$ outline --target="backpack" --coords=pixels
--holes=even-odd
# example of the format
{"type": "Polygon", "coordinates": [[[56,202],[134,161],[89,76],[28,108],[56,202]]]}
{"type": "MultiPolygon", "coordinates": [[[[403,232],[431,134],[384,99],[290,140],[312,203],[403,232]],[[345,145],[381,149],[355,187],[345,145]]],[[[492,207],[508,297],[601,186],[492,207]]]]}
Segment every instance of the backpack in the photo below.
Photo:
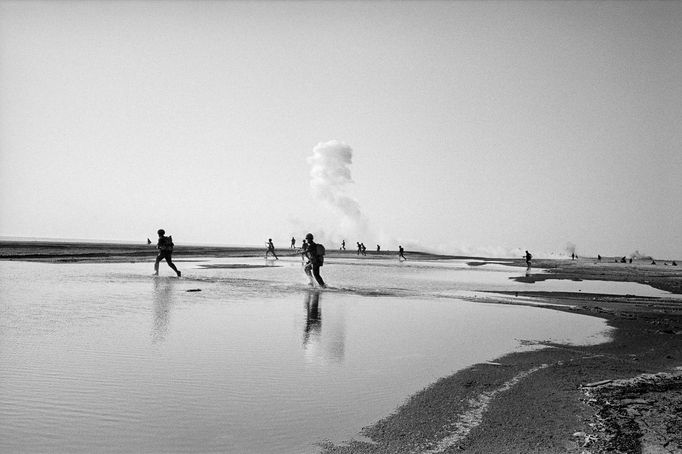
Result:
{"type": "Polygon", "coordinates": [[[167,236],[169,237],[164,237],[159,249],[163,251],[172,251],[174,246],[173,239],[172,241],[172,236],[167,236]]]}
{"type": "Polygon", "coordinates": [[[324,256],[326,252],[325,247],[321,244],[317,244],[316,247],[316,252],[317,260],[320,266],[322,266],[324,262],[324,256]]]}

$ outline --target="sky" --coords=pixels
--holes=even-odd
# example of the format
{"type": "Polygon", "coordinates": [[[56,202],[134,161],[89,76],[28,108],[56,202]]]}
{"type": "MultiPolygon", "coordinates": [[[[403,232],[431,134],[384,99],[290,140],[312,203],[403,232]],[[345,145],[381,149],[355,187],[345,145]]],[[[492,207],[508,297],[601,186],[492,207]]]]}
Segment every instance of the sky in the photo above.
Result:
{"type": "Polygon", "coordinates": [[[682,2],[488,2],[144,1],[0,1],[0,236],[144,241],[162,227],[180,244],[264,245],[269,237],[281,248],[310,231],[330,247],[362,241],[371,249],[396,250],[398,245],[437,252],[512,256],[527,249],[537,256],[565,253],[572,244],[579,255],[629,255],[635,251],[661,258],[682,258],[682,2]]]}

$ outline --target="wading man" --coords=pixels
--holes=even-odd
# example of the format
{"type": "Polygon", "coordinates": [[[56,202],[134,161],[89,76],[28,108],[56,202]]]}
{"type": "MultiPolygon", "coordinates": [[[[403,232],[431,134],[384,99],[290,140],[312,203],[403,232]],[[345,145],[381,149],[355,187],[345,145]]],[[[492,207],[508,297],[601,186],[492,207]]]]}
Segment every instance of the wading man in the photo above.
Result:
{"type": "Polygon", "coordinates": [[[320,267],[323,266],[324,256],[324,247],[314,242],[312,233],[308,233],[306,236],[306,240],[308,245],[305,253],[308,259],[308,261],[304,268],[305,273],[307,274],[310,280],[310,285],[313,286],[313,275],[320,287],[327,287],[320,274],[320,267]]]}
{"type": "Polygon", "coordinates": [[[164,229],[159,229],[157,233],[159,237],[157,245],[159,252],[155,262],[154,269],[155,270],[154,275],[158,277],[159,269],[159,264],[161,260],[165,259],[169,267],[175,271],[178,277],[180,277],[181,273],[172,262],[172,254],[174,243],[173,245],[172,236],[166,237],[164,229]]]}
{"type": "Polygon", "coordinates": [[[278,258],[275,252],[275,249],[272,239],[268,239],[267,245],[267,249],[265,255],[266,260],[268,256],[268,254],[272,253],[276,260],[278,260],[278,258]]]}

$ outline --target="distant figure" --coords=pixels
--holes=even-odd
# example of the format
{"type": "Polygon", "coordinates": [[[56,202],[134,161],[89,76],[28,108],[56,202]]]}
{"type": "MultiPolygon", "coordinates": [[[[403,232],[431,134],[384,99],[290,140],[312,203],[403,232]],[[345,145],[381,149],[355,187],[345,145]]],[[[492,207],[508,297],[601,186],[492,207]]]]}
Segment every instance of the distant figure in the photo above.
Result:
{"type": "Polygon", "coordinates": [[[656,264],[655,260],[652,260],[651,265],[656,265],[656,264]]]}
{"type": "Polygon", "coordinates": [[[525,260],[528,268],[532,267],[531,266],[532,254],[527,251],[529,250],[526,250],[525,253],[525,260]]]}
{"type": "Polygon", "coordinates": [[[377,245],[377,252],[380,252],[381,248],[380,245],[377,245]]]}
{"type": "Polygon", "coordinates": [[[148,237],[147,240],[147,244],[150,245],[151,245],[152,242],[151,241],[148,237]]]}
{"type": "Polygon", "coordinates": [[[357,246],[357,255],[360,255],[362,251],[362,248],[360,242],[356,242],[357,246]]]}
{"type": "Polygon", "coordinates": [[[404,249],[401,244],[400,246],[399,244],[399,254],[398,256],[399,260],[407,260],[405,256],[404,255],[404,249]]]}
{"type": "Polygon", "coordinates": [[[571,254],[572,260],[575,260],[575,254],[573,253],[571,254]]]}
{"type": "Polygon", "coordinates": [[[365,256],[366,256],[366,245],[365,247],[364,243],[360,243],[362,255],[365,256]]]}
{"type": "Polygon", "coordinates": [[[295,249],[295,244],[296,242],[295,237],[292,237],[291,240],[291,244],[290,248],[295,249]]]}
{"type": "Polygon", "coordinates": [[[622,263],[627,263],[626,258],[627,257],[623,256],[620,261],[622,263]]]}
{"type": "Polygon", "coordinates": [[[157,246],[159,253],[155,260],[154,271],[155,269],[154,275],[158,277],[159,269],[159,264],[161,260],[165,259],[169,267],[175,271],[178,277],[181,277],[181,273],[172,262],[172,253],[174,245],[172,240],[172,236],[165,237],[165,230],[159,228],[158,233],[159,238],[157,244],[157,246]]]}
{"type": "Polygon", "coordinates": [[[271,238],[270,238],[266,244],[267,244],[267,249],[265,255],[266,260],[267,258],[269,253],[272,253],[276,260],[278,260],[278,258],[275,252],[275,248],[271,238]]]}
{"type": "Polygon", "coordinates": [[[677,266],[677,265],[676,261],[672,261],[672,266],[677,266]]]}
{"type": "Polygon", "coordinates": [[[633,258],[631,258],[633,257],[629,258],[629,263],[631,264],[633,262],[633,258]]]}
{"type": "Polygon", "coordinates": [[[345,240],[342,240],[341,246],[340,250],[344,250],[346,249],[345,244],[345,240]]]}
{"type": "MultiPolygon", "coordinates": [[[[320,253],[320,248],[318,248],[318,244],[314,242],[312,233],[308,233],[306,236],[306,240],[308,244],[306,251],[306,254],[308,261],[304,268],[305,273],[307,274],[310,280],[310,285],[313,286],[313,276],[320,287],[327,287],[320,274],[320,267],[323,266],[324,258],[324,252],[320,253]]],[[[325,247],[321,247],[322,252],[325,247]]]]}
{"type": "Polygon", "coordinates": [[[598,258],[597,256],[598,261],[601,261],[602,259],[601,255],[598,254],[598,258]]]}
{"type": "Polygon", "coordinates": [[[308,242],[307,244],[306,239],[304,239],[302,243],[301,250],[302,263],[305,263],[306,253],[308,246],[308,242]]]}

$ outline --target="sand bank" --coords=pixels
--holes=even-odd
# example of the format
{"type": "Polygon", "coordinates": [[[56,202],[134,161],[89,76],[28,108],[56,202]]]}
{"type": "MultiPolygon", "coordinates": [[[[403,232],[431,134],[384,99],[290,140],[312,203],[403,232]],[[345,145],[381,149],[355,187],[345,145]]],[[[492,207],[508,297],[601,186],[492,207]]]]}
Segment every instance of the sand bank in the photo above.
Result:
{"type": "MultiPolygon", "coordinates": [[[[491,363],[479,364],[442,379],[411,398],[393,414],[365,429],[364,433],[373,443],[353,442],[344,446],[326,446],[324,453],[531,453],[682,452],[682,414],[679,410],[682,385],[679,369],[682,364],[682,303],[678,300],[596,295],[528,293],[545,301],[553,308],[605,318],[614,329],[612,342],[587,347],[546,344],[542,350],[508,355],[491,363]]],[[[607,266],[601,271],[597,265],[563,261],[537,263],[548,268],[548,276],[573,279],[624,280],[649,284],[661,289],[678,293],[682,275],[680,269],[633,265],[607,266]]],[[[498,302],[509,305],[509,298],[498,302]]]]}

